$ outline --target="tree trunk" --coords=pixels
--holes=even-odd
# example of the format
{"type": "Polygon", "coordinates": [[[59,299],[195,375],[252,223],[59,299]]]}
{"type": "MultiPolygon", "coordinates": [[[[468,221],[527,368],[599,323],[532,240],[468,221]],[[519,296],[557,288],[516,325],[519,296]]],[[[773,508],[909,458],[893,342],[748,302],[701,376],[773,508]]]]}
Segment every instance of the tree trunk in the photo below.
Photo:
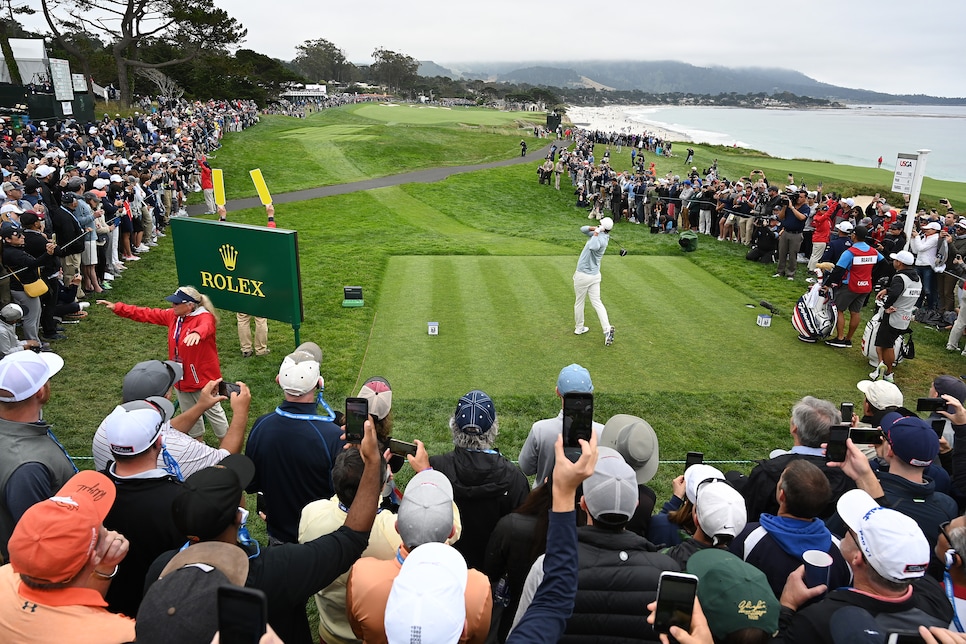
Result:
{"type": "Polygon", "coordinates": [[[23,82],[10,45],[6,21],[0,20],[0,47],[8,69],[12,85],[18,86],[22,86],[23,82]]]}
{"type": "Polygon", "coordinates": [[[129,69],[126,61],[123,56],[115,54],[118,76],[118,86],[120,105],[125,108],[130,107],[131,101],[131,87],[128,73],[129,69]]]}

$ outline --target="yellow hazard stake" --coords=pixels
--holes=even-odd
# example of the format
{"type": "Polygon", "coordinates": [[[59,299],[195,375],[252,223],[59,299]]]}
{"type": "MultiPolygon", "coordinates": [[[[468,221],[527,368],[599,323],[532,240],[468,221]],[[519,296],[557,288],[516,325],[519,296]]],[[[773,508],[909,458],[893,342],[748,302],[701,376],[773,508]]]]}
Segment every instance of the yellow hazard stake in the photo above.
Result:
{"type": "Polygon", "coordinates": [[[214,192],[214,197],[216,205],[223,206],[226,204],[226,198],[223,174],[222,169],[212,169],[212,177],[214,192]]]}
{"type": "Polygon", "coordinates": [[[272,199],[260,169],[255,169],[250,171],[250,174],[261,201],[262,205],[266,206],[272,203],[272,199]]]}

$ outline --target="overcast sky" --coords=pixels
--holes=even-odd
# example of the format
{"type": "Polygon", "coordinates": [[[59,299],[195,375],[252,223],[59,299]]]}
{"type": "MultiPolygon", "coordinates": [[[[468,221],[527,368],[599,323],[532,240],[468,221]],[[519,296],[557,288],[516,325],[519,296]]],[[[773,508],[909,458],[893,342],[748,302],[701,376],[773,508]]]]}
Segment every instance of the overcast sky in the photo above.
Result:
{"type": "Polygon", "coordinates": [[[781,67],[796,70],[825,83],[892,93],[922,93],[943,96],[966,96],[963,37],[966,26],[966,2],[959,0],[813,0],[809,2],[730,3],[719,0],[690,0],[686,2],[598,3],[581,0],[485,0],[479,3],[463,0],[355,0],[315,3],[304,0],[213,0],[249,29],[244,47],[287,61],[295,57],[295,46],[307,40],[325,38],[343,50],[352,63],[370,63],[373,49],[380,47],[446,66],[466,61],[544,61],[590,59],[637,60],[675,60],[701,65],[781,67]]]}

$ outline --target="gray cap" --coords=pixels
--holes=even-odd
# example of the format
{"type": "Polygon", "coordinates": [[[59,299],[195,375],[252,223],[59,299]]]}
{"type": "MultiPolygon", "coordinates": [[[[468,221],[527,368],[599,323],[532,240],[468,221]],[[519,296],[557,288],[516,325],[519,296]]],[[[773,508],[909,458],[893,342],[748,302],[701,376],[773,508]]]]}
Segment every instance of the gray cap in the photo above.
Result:
{"type": "Polygon", "coordinates": [[[595,521],[601,521],[602,516],[622,517],[625,522],[633,516],[639,501],[639,493],[635,471],[624,460],[619,451],[606,447],[598,447],[598,459],[594,472],[583,484],[583,495],[589,513],[595,521]]]}
{"type": "Polygon", "coordinates": [[[147,399],[153,396],[164,396],[174,384],[183,378],[183,368],[181,364],[174,361],[149,360],[136,364],[124,378],[122,390],[122,398],[124,402],[147,399]]]}
{"type": "Polygon", "coordinates": [[[406,487],[397,517],[397,529],[407,550],[411,551],[422,544],[434,542],[440,543],[445,542],[452,533],[454,524],[453,507],[453,488],[448,478],[439,471],[428,469],[417,473],[410,481],[406,487]]]}

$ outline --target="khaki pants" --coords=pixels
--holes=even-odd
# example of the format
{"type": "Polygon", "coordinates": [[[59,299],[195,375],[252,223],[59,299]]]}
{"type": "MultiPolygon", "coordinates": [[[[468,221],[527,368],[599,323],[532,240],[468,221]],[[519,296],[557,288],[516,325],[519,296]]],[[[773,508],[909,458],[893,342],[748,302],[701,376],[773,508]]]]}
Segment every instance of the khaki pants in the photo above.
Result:
{"type": "MultiPolygon", "coordinates": [[[[228,422],[227,417],[221,403],[217,403],[203,413],[203,415],[187,433],[193,438],[200,439],[204,434],[204,418],[207,418],[214,434],[219,439],[223,438],[227,432],[228,426],[228,422]]],[[[200,391],[187,392],[176,390],[180,406],[182,410],[186,410],[194,406],[198,401],[200,397],[200,391]]]]}
{"type": "Polygon", "coordinates": [[[255,322],[254,351],[256,355],[264,355],[269,353],[267,345],[268,330],[267,319],[263,317],[254,317],[248,314],[240,313],[236,313],[237,321],[238,334],[241,351],[244,353],[251,352],[253,348],[250,322],[253,318],[255,322]]]}
{"type": "MultiPolygon", "coordinates": [[[[69,284],[70,280],[76,275],[80,274],[81,258],[81,253],[75,253],[77,254],[66,255],[63,259],[64,284],[69,284]]],[[[79,284],[77,290],[77,298],[79,299],[85,297],[85,293],[79,284]]]]}

